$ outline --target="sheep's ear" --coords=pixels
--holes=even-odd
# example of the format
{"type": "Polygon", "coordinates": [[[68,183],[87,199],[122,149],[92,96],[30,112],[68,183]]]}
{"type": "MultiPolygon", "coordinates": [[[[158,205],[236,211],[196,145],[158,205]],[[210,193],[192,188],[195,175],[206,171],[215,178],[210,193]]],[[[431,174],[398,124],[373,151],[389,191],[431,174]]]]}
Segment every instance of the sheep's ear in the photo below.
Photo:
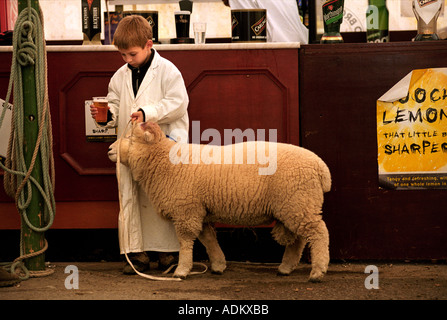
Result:
{"type": "Polygon", "coordinates": [[[144,140],[147,142],[153,142],[154,140],[154,134],[152,132],[146,131],[144,133],[144,140]]]}

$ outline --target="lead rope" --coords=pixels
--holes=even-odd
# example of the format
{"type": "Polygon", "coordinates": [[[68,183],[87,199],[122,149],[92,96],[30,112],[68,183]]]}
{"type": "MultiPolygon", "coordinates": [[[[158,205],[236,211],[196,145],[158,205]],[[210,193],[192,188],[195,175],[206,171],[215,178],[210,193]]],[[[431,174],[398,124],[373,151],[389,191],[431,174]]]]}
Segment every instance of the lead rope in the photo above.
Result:
{"type": "MultiPolygon", "coordinates": [[[[124,137],[128,129],[129,125],[132,121],[131,120],[127,123],[126,127],[118,141],[117,152],[116,172],[118,185],[119,200],[120,212],[123,212],[122,201],[121,197],[120,168],[120,154],[121,138],[124,137]]],[[[127,254],[126,251],[124,254],[128,263],[132,268],[135,272],[137,274],[142,277],[152,280],[161,281],[183,281],[179,278],[169,277],[163,277],[153,276],[139,272],[134,266],[127,254]]],[[[208,268],[205,264],[201,263],[193,263],[204,267],[204,270],[199,272],[190,272],[190,275],[201,274],[206,273],[208,268]]],[[[176,264],[172,264],[167,270],[162,273],[165,274],[169,273],[176,264]]]]}

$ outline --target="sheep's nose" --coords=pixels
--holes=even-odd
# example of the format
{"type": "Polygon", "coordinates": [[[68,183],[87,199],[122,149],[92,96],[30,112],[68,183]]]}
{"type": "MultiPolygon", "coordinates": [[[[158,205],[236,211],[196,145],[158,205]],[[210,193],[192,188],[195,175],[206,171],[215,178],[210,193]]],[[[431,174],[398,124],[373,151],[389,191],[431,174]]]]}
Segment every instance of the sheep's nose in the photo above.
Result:
{"type": "Polygon", "coordinates": [[[109,148],[108,150],[109,152],[112,151],[112,148],[109,148]]]}

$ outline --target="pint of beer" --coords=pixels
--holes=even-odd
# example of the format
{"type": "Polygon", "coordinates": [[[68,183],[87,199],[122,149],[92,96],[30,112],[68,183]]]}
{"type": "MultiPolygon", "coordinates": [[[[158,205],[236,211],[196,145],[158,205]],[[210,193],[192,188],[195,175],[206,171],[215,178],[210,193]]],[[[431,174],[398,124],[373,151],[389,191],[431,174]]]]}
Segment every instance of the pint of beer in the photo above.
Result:
{"type": "Polygon", "coordinates": [[[108,101],[106,97],[93,97],[93,101],[94,107],[96,107],[98,111],[97,115],[96,116],[96,122],[101,123],[106,123],[107,121],[108,107],[108,101]]]}

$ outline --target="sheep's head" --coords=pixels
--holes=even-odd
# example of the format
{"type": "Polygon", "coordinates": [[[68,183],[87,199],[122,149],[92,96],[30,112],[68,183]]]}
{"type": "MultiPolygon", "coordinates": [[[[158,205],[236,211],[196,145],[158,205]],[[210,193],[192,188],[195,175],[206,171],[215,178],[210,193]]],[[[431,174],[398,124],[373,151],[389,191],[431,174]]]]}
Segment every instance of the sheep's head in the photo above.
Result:
{"type": "Polygon", "coordinates": [[[109,148],[108,155],[109,159],[114,162],[117,162],[118,158],[117,151],[119,145],[120,149],[120,162],[125,165],[129,165],[129,153],[132,152],[132,149],[140,150],[139,145],[144,144],[153,144],[161,141],[161,140],[164,135],[160,128],[157,124],[149,122],[145,122],[143,123],[133,123],[132,128],[125,133],[123,137],[114,142],[109,148]]]}

